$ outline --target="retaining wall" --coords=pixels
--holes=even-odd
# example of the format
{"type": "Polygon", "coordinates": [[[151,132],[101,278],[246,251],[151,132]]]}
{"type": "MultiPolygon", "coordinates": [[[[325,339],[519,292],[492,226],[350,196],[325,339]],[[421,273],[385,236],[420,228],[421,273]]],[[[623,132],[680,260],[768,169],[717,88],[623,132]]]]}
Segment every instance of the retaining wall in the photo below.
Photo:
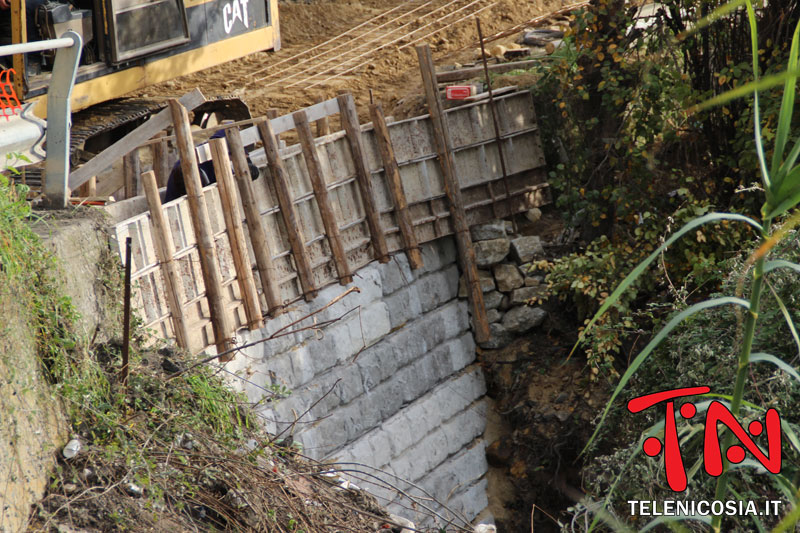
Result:
{"type": "MultiPolygon", "coordinates": [[[[303,446],[304,453],[314,458],[338,461],[344,470],[359,470],[367,475],[352,473],[352,480],[378,497],[391,511],[415,521],[418,526],[432,521],[405,507],[409,504],[395,488],[420,497],[422,488],[447,506],[448,511],[433,503],[429,507],[447,517],[452,510],[471,520],[487,507],[483,434],[485,423],[485,385],[481,369],[474,365],[475,347],[469,325],[467,301],[457,299],[459,274],[454,239],[445,238],[423,246],[424,268],[412,272],[404,254],[396,254],[388,264],[373,263],[360,271],[350,286],[329,286],[310,304],[301,303],[285,314],[267,322],[267,327],[255,332],[241,331],[238,344],[248,344],[266,338],[309,312],[319,309],[353,285],[360,289],[315,316],[317,324],[337,320],[321,331],[308,330],[276,338],[247,348],[225,367],[244,379],[234,379],[253,402],[268,396],[267,389],[286,386],[292,394],[276,402],[264,402],[259,409],[274,433],[284,431],[303,446]]],[[[292,329],[309,324],[309,319],[292,329]]]]}

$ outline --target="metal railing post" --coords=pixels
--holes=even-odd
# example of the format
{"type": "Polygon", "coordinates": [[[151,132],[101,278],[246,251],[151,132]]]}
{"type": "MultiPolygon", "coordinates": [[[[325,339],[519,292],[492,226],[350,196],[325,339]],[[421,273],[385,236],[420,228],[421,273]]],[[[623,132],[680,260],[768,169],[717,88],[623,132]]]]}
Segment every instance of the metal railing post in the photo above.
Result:
{"type": "Polygon", "coordinates": [[[55,60],[47,96],[47,128],[45,178],[43,186],[43,205],[48,208],[61,209],[66,208],[70,192],[68,188],[71,115],[70,99],[82,50],[82,40],[79,34],[70,30],[60,37],[73,40],[72,46],[57,49],[55,60]]]}

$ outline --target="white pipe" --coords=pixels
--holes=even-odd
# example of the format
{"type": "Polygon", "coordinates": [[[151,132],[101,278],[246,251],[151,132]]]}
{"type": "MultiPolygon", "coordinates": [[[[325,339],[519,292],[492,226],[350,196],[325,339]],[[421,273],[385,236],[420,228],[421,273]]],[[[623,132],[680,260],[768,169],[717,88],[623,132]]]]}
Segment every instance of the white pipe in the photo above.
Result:
{"type": "Polygon", "coordinates": [[[9,55],[34,52],[38,52],[52,49],[67,48],[75,44],[74,40],[70,38],[60,38],[48,40],[0,46],[0,57],[9,55]]]}

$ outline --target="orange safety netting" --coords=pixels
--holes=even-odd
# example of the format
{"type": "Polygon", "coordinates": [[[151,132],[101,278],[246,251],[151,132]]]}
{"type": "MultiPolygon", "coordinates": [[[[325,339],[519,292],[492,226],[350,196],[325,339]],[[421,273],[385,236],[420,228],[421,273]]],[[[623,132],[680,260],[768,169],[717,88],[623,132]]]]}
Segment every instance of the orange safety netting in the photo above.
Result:
{"type": "Polygon", "coordinates": [[[7,121],[10,117],[16,115],[17,110],[21,109],[21,105],[11,80],[11,74],[16,75],[16,71],[13,68],[0,70],[0,110],[7,121]]]}

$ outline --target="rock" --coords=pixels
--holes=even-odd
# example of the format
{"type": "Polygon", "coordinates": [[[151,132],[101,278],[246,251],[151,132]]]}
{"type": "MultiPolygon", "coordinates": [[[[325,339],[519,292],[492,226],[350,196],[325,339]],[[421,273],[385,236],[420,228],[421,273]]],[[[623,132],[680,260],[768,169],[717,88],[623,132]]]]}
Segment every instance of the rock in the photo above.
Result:
{"type": "Polygon", "coordinates": [[[511,293],[510,304],[512,306],[527,304],[527,303],[535,298],[538,299],[544,299],[548,297],[547,287],[543,285],[536,285],[538,286],[533,286],[516,289],[511,293]]]}
{"type": "Polygon", "coordinates": [[[502,292],[509,292],[522,286],[524,282],[523,278],[518,269],[515,265],[507,264],[501,264],[494,267],[493,271],[498,290],[502,292]]]}
{"type": "Polygon", "coordinates": [[[135,497],[139,497],[143,496],[144,492],[143,488],[133,483],[127,483],[124,488],[127,493],[131,496],[135,497]]]}
{"type": "Polygon", "coordinates": [[[490,324],[493,323],[499,322],[502,318],[503,314],[496,309],[489,309],[486,313],[487,319],[490,324]]]}
{"type": "Polygon", "coordinates": [[[476,257],[477,266],[483,268],[492,266],[502,261],[508,255],[510,247],[510,242],[503,237],[498,239],[494,239],[476,242],[474,245],[476,257]]]}
{"type": "Polygon", "coordinates": [[[559,404],[557,403],[562,403],[568,400],[570,395],[566,392],[562,392],[555,398],[554,403],[559,404]]]}
{"type": "Polygon", "coordinates": [[[528,210],[525,214],[526,217],[530,222],[535,223],[541,218],[542,214],[541,210],[538,208],[533,208],[528,210]]]}
{"type": "Polygon", "coordinates": [[[82,447],[81,441],[73,437],[67,444],[63,449],[62,453],[65,458],[70,459],[76,456],[80,451],[82,447]]]}
{"type": "Polygon", "coordinates": [[[523,333],[541,324],[547,315],[547,312],[538,307],[522,306],[513,308],[504,315],[502,322],[502,326],[507,332],[518,333],[523,333]]]}
{"type": "Polygon", "coordinates": [[[537,256],[542,256],[544,252],[540,237],[538,236],[526,236],[522,237],[519,237],[511,241],[512,255],[520,262],[524,263],[529,262],[537,256]]]}
{"type": "Polygon", "coordinates": [[[488,349],[498,349],[507,346],[513,339],[512,335],[505,329],[501,323],[492,323],[490,326],[490,339],[486,342],[480,344],[481,348],[488,349]]]}
{"type": "Polygon", "coordinates": [[[497,529],[495,525],[491,524],[485,524],[481,523],[474,527],[473,533],[496,533],[497,529]]]}
{"type": "Polygon", "coordinates": [[[504,221],[505,223],[506,234],[509,235],[513,235],[514,233],[514,225],[512,221],[504,221]]]}
{"type": "Polygon", "coordinates": [[[543,277],[541,276],[529,276],[531,277],[526,277],[524,280],[524,286],[527,287],[532,287],[541,285],[543,282],[543,277]]]}
{"type": "MultiPolygon", "coordinates": [[[[479,279],[482,292],[487,293],[495,289],[495,282],[493,277],[490,272],[482,270],[478,270],[479,279]]],[[[463,298],[467,298],[468,296],[465,277],[462,275],[459,281],[459,286],[458,297],[463,298]]]]}
{"type": "Polygon", "coordinates": [[[503,294],[497,291],[491,291],[484,294],[484,306],[487,311],[497,309],[500,305],[503,298],[503,294]]]}
{"type": "Polygon", "coordinates": [[[392,531],[397,531],[397,533],[411,533],[417,529],[414,523],[407,519],[393,514],[389,514],[389,518],[392,523],[392,531]]]}
{"type": "Polygon", "coordinates": [[[514,446],[508,439],[503,438],[496,441],[487,447],[485,452],[487,461],[492,467],[501,467],[508,466],[513,458],[514,446]]]}
{"type": "Polygon", "coordinates": [[[511,308],[510,298],[509,295],[503,295],[502,299],[498,307],[499,311],[506,311],[511,308]]]}
{"type": "Polygon", "coordinates": [[[506,237],[506,226],[504,221],[500,220],[495,220],[487,223],[474,226],[470,229],[472,240],[476,242],[480,241],[504,238],[506,237]]]}

